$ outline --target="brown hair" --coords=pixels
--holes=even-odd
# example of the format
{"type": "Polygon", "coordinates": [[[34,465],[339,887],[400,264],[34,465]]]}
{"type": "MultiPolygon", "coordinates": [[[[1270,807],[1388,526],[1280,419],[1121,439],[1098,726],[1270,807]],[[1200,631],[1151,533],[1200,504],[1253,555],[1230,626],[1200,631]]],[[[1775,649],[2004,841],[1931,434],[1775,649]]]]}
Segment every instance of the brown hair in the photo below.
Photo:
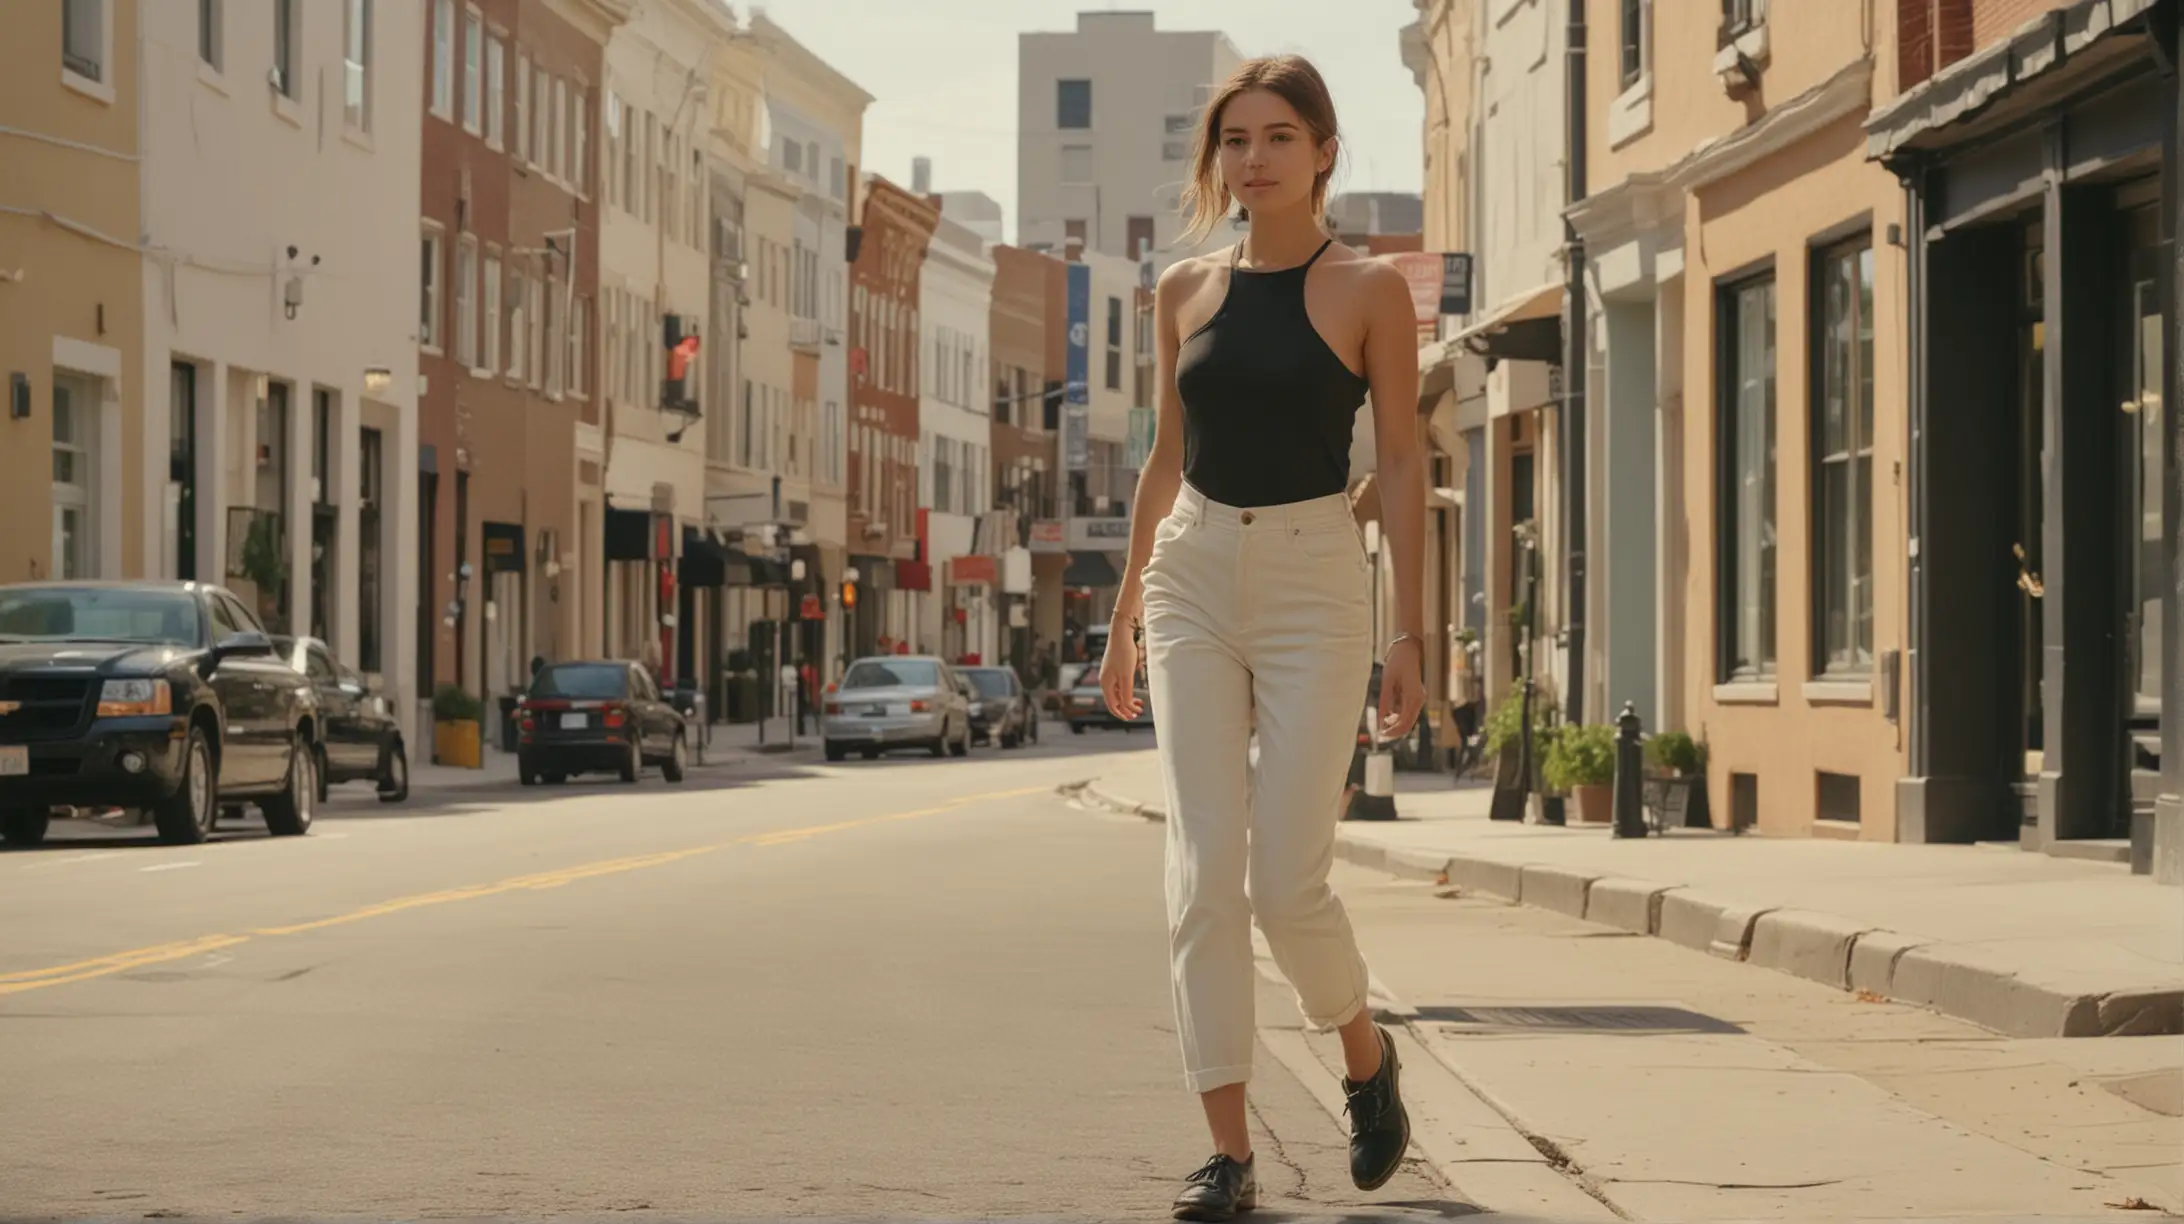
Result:
{"type": "MultiPolygon", "coordinates": [[[[1295,110],[1317,147],[1326,147],[1339,139],[1333,97],[1316,67],[1299,55],[1254,58],[1241,64],[1215,92],[1202,113],[1195,144],[1192,175],[1180,198],[1187,227],[1182,241],[1192,245],[1209,235],[1227,212],[1233,200],[1219,168],[1220,134],[1226,105],[1249,90],[1266,90],[1283,99],[1295,110]]],[[[1311,200],[1315,215],[1323,214],[1333,167],[1314,176],[1311,200]]],[[[1240,217],[1248,217],[1248,211],[1239,209],[1240,217]]]]}

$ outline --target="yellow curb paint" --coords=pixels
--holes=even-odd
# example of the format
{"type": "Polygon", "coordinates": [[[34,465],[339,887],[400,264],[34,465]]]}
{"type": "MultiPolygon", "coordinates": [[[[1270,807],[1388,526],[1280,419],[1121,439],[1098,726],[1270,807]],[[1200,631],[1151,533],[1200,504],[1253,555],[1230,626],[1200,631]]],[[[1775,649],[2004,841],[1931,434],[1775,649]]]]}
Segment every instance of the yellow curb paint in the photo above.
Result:
{"type": "Polygon", "coordinates": [[[377,917],[445,904],[516,892],[558,888],[574,882],[663,865],[741,845],[765,847],[783,845],[834,832],[946,813],[979,802],[1049,793],[1048,787],[1031,787],[959,797],[938,806],[830,824],[747,835],[729,841],[684,849],[606,860],[509,878],[495,883],[461,887],[384,901],[339,915],[291,925],[257,928],[247,935],[215,934],[191,940],[136,949],[58,966],[0,974],[0,996],[90,980],[149,965],[179,960],[248,942],[251,938],[298,935],[377,917]]]}

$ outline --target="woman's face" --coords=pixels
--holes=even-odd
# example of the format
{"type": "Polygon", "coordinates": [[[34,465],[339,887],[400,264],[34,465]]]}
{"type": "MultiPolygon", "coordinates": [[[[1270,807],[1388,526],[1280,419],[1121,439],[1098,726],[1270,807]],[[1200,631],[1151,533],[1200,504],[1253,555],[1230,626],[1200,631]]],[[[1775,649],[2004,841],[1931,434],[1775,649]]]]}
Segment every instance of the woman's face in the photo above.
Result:
{"type": "Polygon", "coordinates": [[[1223,110],[1219,134],[1220,170],[1232,197],[1252,212],[1273,212],[1309,204],[1316,175],[1332,167],[1333,148],[1320,148],[1290,103],[1269,90],[1251,89],[1234,97],[1223,110]]]}

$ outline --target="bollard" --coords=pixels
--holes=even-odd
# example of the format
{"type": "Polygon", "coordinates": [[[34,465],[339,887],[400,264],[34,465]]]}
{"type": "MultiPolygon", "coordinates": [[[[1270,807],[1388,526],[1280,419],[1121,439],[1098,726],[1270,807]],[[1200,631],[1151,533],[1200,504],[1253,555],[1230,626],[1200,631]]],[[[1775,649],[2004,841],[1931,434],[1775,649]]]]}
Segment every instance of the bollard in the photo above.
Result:
{"type": "Polygon", "coordinates": [[[1642,750],[1640,741],[1642,725],[1633,703],[1627,701],[1617,721],[1618,728],[1613,807],[1614,836],[1643,838],[1647,833],[1643,804],[1642,750]]]}
{"type": "Polygon", "coordinates": [[[1394,756],[1375,737],[1364,758],[1364,783],[1358,794],[1353,796],[1347,815],[1349,819],[1360,820],[1392,821],[1398,819],[1394,795],[1394,756]]]}

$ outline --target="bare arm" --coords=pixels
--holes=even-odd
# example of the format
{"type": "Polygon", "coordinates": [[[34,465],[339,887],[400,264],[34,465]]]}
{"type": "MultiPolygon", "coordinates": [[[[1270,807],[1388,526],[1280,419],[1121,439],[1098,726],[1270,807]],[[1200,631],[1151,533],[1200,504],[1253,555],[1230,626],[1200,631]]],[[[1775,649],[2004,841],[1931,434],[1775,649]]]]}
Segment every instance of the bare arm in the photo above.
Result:
{"type": "Polygon", "coordinates": [[[1417,404],[1419,386],[1416,323],[1406,282],[1393,267],[1376,263],[1367,275],[1368,328],[1364,355],[1374,418],[1382,530],[1394,562],[1398,632],[1416,635],[1422,648],[1424,635],[1423,588],[1425,469],[1418,441],[1417,404]]]}
{"type": "Polygon", "coordinates": [[[1170,513],[1182,482],[1182,409],[1174,372],[1180,341],[1176,320],[1177,301],[1183,296],[1177,264],[1164,273],[1155,289],[1156,375],[1157,401],[1155,438],[1149,457],[1140,472],[1133,502],[1129,547],[1112,623],[1123,641],[1138,621],[1142,602],[1142,567],[1148,562],[1157,525],[1170,513]]]}

